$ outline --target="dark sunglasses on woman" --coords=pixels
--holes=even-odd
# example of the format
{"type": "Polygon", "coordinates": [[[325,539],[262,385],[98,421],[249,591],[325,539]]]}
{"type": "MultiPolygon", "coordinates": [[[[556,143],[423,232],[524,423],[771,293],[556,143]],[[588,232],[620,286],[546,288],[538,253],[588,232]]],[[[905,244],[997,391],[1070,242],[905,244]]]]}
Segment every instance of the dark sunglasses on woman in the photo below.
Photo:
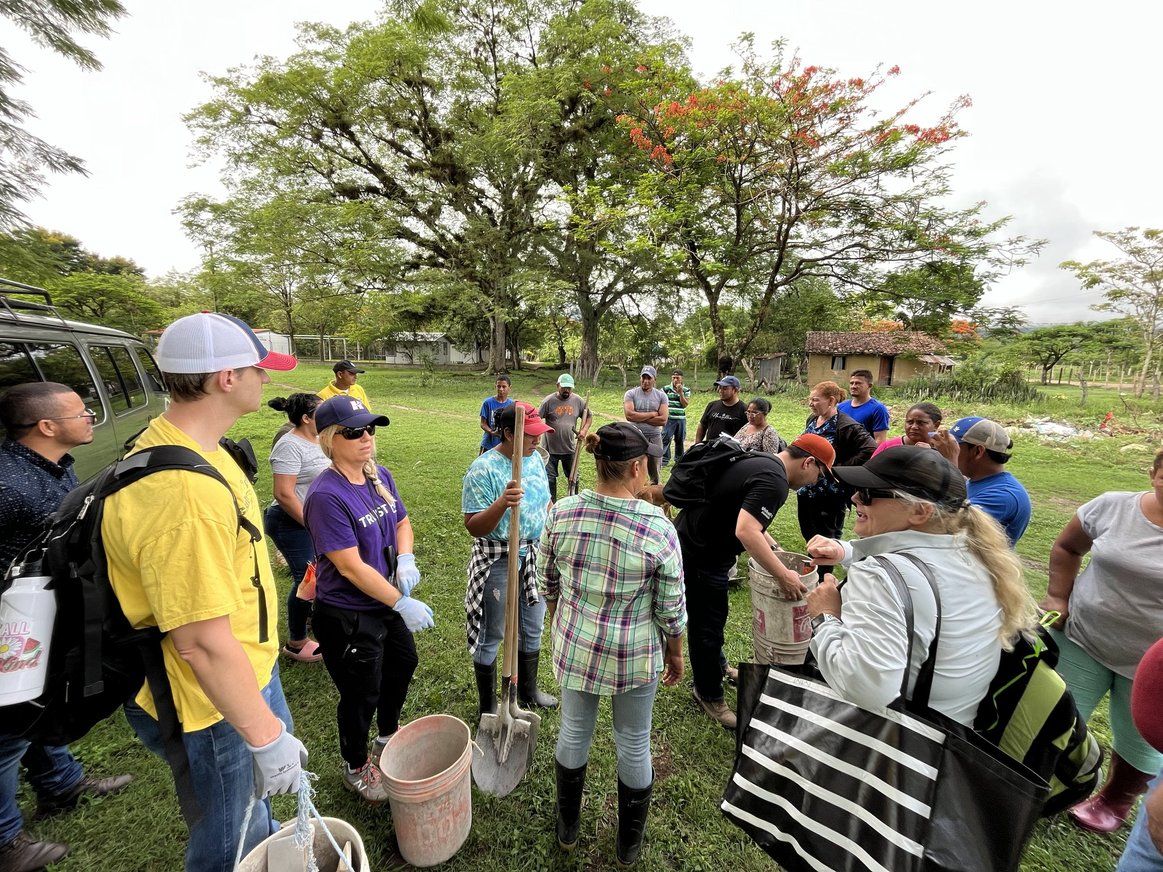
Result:
{"type": "Polygon", "coordinates": [[[863,504],[869,504],[876,499],[895,499],[896,495],[894,491],[868,488],[860,488],[855,490],[855,494],[863,504]]]}
{"type": "Polygon", "coordinates": [[[376,425],[368,425],[364,427],[356,428],[340,427],[338,432],[345,439],[354,441],[362,438],[365,433],[374,437],[376,425]]]}

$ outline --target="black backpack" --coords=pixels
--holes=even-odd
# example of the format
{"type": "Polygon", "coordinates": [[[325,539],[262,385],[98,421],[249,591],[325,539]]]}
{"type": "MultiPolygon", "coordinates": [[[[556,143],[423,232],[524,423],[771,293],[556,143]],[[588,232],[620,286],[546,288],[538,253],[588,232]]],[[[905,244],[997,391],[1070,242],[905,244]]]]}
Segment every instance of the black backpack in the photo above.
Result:
{"type": "Polygon", "coordinates": [[[663,489],[663,495],[672,506],[683,508],[701,504],[707,501],[710,484],[718,480],[737,462],[754,457],[774,459],[770,454],[743,449],[736,440],[726,437],[721,437],[714,441],[697,443],[686,450],[683,456],[672,469],[671,475],[663,489]]]}
{"type": "MultiPolygon", "coordinates": [[[[253,585],[261,587],[256,549],[262,533],[243,515],[224,476],[196,452],[179,445],[151,447],[111,464],[71,491],[48,521],[46,531],[14,562],[2,586],[5,592],[18,575],[45,575],[52,579],[47,587],[55,592],[57,611],[52,631],[45,688],[41,696],[32,701],[4,707],[5,730],[49,745],[63,745],[77,740],[136,695],[146,681],[156,704],[160,729],[184,814],[198,818],[180,728],[160,648],[162,634],[156,627],[133,629],[125,616],[111,586],[101,529],[105,500],[122,489],[154,473],[166,470],[185,470],[209,476],[222,484],[234,500],[239,527],[250,535],[254,554],[253,585]]],[[[265,597],[260,595],[260,634],[264,642],[269,632],[265,597]]]]}

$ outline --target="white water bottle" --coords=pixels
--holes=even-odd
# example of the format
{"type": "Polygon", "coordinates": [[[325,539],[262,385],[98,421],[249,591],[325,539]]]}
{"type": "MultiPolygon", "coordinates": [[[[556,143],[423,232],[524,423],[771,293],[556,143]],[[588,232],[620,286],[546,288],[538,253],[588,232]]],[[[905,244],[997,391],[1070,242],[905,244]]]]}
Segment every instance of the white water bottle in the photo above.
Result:
{"type": "MultiPolygon", "coordinates": [[[[57,608],[55,593],[47,588],[52,578],[39,574],[17,574],[10,586],[0,597],[0,707],[29,701],[37,698],[43,693],[48,667],[49,648],[57,608]]],[[[40,568],[37,563],[27,568],[38,573],[40,568]]]]}

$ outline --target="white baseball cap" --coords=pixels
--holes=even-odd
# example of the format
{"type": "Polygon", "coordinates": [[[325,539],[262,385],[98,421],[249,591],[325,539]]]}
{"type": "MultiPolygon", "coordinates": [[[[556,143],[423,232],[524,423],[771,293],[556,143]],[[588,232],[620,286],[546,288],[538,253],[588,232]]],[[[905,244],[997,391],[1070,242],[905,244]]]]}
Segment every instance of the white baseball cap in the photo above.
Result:
{"type": "Polygon", "coordinates": [[[155,356],[159,369],[164,373],[210,373],[253,366],[280,371],[290,371],[298,365],[295,356],[269,351],[261,342],[250,327],[241,320],[226,314],[204,312],[183,317],[170,324],[164,331],[159,341],[155,356]]]}

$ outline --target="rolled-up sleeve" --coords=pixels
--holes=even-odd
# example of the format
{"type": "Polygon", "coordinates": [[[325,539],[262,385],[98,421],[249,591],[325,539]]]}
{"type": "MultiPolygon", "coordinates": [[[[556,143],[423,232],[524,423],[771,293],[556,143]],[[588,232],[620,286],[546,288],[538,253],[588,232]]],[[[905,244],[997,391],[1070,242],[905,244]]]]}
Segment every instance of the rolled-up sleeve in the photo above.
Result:
{"type": "Polygon", "coordinates": [[[908,648],[904,613],[886,577],[866,566],[856,565],[850,571],[844,588],[840,622],[827,621],[822,624],[810,644],[821,673],[828,684],[850,701],[869,708],[881,708],[899,697],[907,666],[908,648]]]}
{"type": "Polygon", "coordinates": [[[653,619],[666,636],[679,636],[684,632],[687,621],[685,602],[684,582],[680,547],[674,528],[668,525],[664,548],[659,555],[659,564],[655,573],[653,591],[653,619]]]}

